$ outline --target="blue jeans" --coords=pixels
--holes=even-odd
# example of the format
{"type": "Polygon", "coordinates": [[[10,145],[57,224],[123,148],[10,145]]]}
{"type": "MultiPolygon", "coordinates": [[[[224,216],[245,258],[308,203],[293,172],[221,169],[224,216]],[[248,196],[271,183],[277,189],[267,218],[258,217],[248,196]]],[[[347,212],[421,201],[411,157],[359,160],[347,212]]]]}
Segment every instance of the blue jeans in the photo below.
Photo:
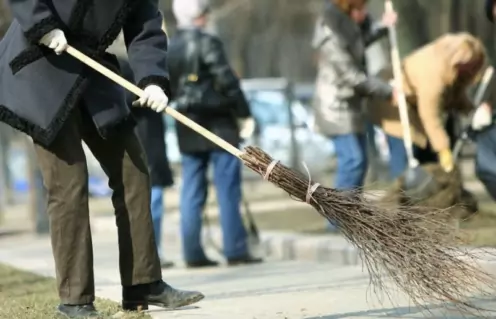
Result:
{"type": "MultiPolygon", "coordinates": [[[[333,137],[332,140],[335,146],[335,150],[337,159],[337,169],[335,179],[335,188],[342,190],[351,190],[363,187],[364,182],[367,171],[367,138],[366,134],[346,134],[333,137]]],[[[337,226],[334,222],[328,223],[328,230],[332,231],[336,230],[337,226]]]]}
{"type": "Polygon", "coordinates": [[[155,239],[156,244],[159,257],[163,259],[163,255],[161,243],[162,227],[162,219],[164,211],[163,194],[163,187],[159,186],[152,186],[151,191],[151,213],[154,231],[155,239]]]}
{"type": "Polygon", "coordinates": [[[241,194],[241,163],[236,157],[224,151],[213,151],[197,153],[182,153],[182,181],[180,205],[181,217],[181,230],[184,258],[186,262],[198,262],[207,259],[201,244],[202,213],[206,202],[208,185],[207,176],[208,164],[213,163],[213,181],[216,189],[217,199],[220,211],[220,221],[223,234],[223,248],[225,257],[229,259],[243,257],[248,254],[247,235],[240,212],[241,194]]]}
{"type": "Polygon", "coordinates": [[[396,179],[402,175],[407,168],[408,164],[407,154],[405,149],[403,140],[399,138],[387,135],[387,140],[390,156],[389,164],[390,176],[392,179],[396,179]]]}
{"type": "Polygon", "coordinates": [[[367,171],[367,139],[365,134],[346,134],[333,137],[332,140],[335,146],[337,161],[337,169],[335,179],[335,188],[343,190],[350,190],[363,187],[364,182],[367,171]]]}
{"type": "Polygon", "coordinates": [[[475,162],[476,170],[476,175],[483,184],[486,190],[493,199],[496,200],[496,168],[494,164],[496,161],[496,126],[491,126],[489,129],[477,133],[476,138],[477,146],[475,162]]]}

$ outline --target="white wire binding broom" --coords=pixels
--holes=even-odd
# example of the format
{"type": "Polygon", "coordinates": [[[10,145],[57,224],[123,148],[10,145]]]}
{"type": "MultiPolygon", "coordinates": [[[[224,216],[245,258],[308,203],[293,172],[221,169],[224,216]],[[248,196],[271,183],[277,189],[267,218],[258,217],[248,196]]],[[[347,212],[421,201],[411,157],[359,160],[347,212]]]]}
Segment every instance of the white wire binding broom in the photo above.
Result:
{"type": "MultiPolygon", "coordinates": [[[[475,294],[479,295],[486,292],[488,287],[496,287],[494,279],[480,268],[473,261],[477,256],[458,245],[463,241],[451,226],[439,221],[438,215],[444,212],[416,207],[389,208],[380,206],[366,197],[359,191],[342,191],[325,187],[312,181],[309,176],[304,175],[283,165],[259,148],[249,146],[242,151],[212,133],[172,108],[166,108],[166,113],[241,160],[243,164],[262,176],[265,180],[286,191],[291,197],[307,203],[315,208],[318,213],[328,220],[336,223],[346,238],[357,247],[376,293],[382,292],[390,296],[387,284],[391,281],[411,298],[412,302],[423,309],[428,310],[427,302],[442,302],[445,307],[449,307],[446,302],[462,311],[478,312],[483,309],[469,302],[469,298],[475,294]]],[[[144,94],[142,90],[80,52],[69,45],[67,53],[133,93],[140,97],[144,94]]]]}

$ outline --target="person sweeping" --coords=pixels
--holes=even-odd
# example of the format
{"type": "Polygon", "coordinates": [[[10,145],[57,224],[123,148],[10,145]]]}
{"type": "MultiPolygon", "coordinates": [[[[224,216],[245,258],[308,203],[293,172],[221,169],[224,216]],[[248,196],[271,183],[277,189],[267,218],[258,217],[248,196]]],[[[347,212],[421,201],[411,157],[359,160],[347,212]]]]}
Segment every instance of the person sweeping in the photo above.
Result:
{"type": "MultiPolygon", "coordinates": [[[[485,49],[480,41],[468,33],[451,33],[442,36],[430,43],[418,49],[403,59],[401,64],[402,72],[402,84],[405,95],[409,123],[405,124],[400,118],[399,108],[389,103],[379,102],[371,104],[369,115],[372,122],[380,127],[390,136],[396,139],[404,139],[405,130],[410,132],[409,140],[413,143],[413,154],[407,152],[409,144],[404,146],[398,142],[389,146],[398,148],[390,152],[405,159],[413,155],[415,160],[426,173],[430,175],[435,186],[432,190],[426,190],[422,193],[412,195],[405,191],[407,182],[404,176],[400,177],[382,200],[385,203],[403,204],[407,203],[439,208],[449,208],[460,203],[464,208],[454,208],[463,216],[477,212],[477,203],[472,194],[463,188],[463,183],[452,153],[452,148],[455,143],[456,136],[448,130],[447,118],[451,116],[468,115],[475,109],[473,103],[467,95],[467,89],[481,78],[486,58],[485,49]]],[[[404,159],[404,169],[406,170],[409,163],[404,159]]]]}
{"type": "Polygon", "coordinates": [[[167,63],[167,37],[161,29],[162,21],[157,0],[123,1],[69,1],[65,0],[39,1],[10,0],[9,5],[15,19],[0,44],[0,120],[32,137],[48,196],[48,213],[60,304],[56,313],[69,318],[97,317],[98,313],[94,306],[95,294],[92,245],[88,201],[88,174],[86,160],[82,146],[83,140],[100,163],[109,178],[116,218],[119,248],[119,266],[122,288],[122,306],[124,310],[145,310],[150,305],[175,308],[195,303],[204,298],[201,292],[176,290],[162,280],[160,261],[156,247],[150,211],[150,183],[148,169],[141,146],[133,130],[134,122],[125,101],[124,89],[67,54],[63,54],[71,44],[108,67],[118,71],[117,59],[106,52],[122,28],[134,80],[144,91],[137,103],[160,113],[167,107],[169,90],[167,63]]]}
{"type": "MultiPolygon", "coordinates": [[[[476,314],[479,318],[487,316],[483,313],[484,309],[471,301],[470,297],[493,293],[496,286],[496,280],[475,262],[478,258],[478,253],[461,246],[464,242],[460,235],[449,226],[439,221],[439,216],[444,211],[413,207],[403,206],[392,208],[382,207],[360,191],[332,189],[313,181],[309,174],[303,174],[284,165],[259,148],[250,146],[241,150],[176,110],[167,106],[163,99],[152,98],[152,108],[163,111],[189,128],[239,159],[245,166],[258,174],[265,180],[287,192],[291,196],[310,205],[324,218],[329,221],[335,220],[347,240],[357,247],[362,261],[367,270],[376,293],[382,291],[390,294],[395,287],[407,295],[412,303],[424,310],[429,311],[433,302],[444,308],[452,308],[476,314]]],[[[79,61],[138,96],[144,105],[146,100],[150,100],[150,91],[128,81],[77,48],[71,45],[63,45],[61,50],[65,49],[64,59],[79,61]]],[[[184,301],[195,302],[202,294],[188,293],[184,301]]]]}
{"type": "MultiPolygon", "coordinates": [[[[455,167],[450,147],[454,144],[454,136],[450,137],[445,127],[445,119],[450,111],[463,115],[468,115],[475,107],[467,95],[467,89],[481,77],[486,59],[485,50],[480,40],[469,34],[464,32],[446,34],[418,49],[404,58],[402,62],[403,76],[403,87],[409,107],[410,128],[414,145],[414,154],[420,164],[439,163],[445,172],[451,172],[455,167]]],[[[382,102],[373,104],[370,109],[369,115],[374,124],[379,126],[389,135],[402,139],[403,133],[398,108],[395,104],[382,102]]],[[[396,144],[405,153],[403,145],[396,144]]],[[[405,160],[405,170],[407,164],[405,160]]]]}
{"type": "MultiPolygon", "coordinates": [[[[387,35],[387,26],[396,24],[396,12],[384,14],[382,22],[368,27],[364,25],[369,17],[367,10],[367,0],[328,0],[325,4],[322,14],[317,21],[312,45],[319,53],[319,62],[316,83],[316,92],[313,107],[316,113],[315,124],[320,134],[326,136],[333,144],[336,150],[337,164],[335,179],[335,188],[343,190],[362,189],[368,168],[367,151],[366,120],[363,110],[363,105],[366,98],[375,97],[385,101],[395,101],[395,88],[376,77],[370,77],[366,75],[365,54],[365,47],[383,36],[387,35]]],[[[328,228],[332,231],[336,229],[335,223],[331,223],[328,228]]]]}

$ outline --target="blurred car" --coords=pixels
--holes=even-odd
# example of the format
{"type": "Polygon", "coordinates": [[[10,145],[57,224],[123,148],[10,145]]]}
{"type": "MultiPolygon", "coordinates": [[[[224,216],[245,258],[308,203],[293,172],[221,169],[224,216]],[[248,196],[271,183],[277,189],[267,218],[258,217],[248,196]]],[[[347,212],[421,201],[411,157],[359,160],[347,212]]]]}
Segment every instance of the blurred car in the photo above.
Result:
{"type": "Polygon", "coordinates": [[[313,174],[328,169],[334,150],[329,139],[313,131],[313,114],[312,109],[300,101],[294,91],[295,86],[285,79],[279,78],[266,78],[264,79],[248,79],[242,81],[242,86],[248,99],[253,116],[257,124],[257,134],[245,143],[258,146],[283,163],[292,167],[301,168],[303,161],[313,174]]]}
{"type": "MultiPolygon", "coordinates": [[[[242,88],[245,93],[256,123],[256,131],[253,137],[245,141],[242,146],[253,145],[260,147],[283,163],[290,166],[299,165],[303,160],[308,167],[312,167],[312,171],[317,171],[326,168],[328,159],[333,155],[333,147],[329,140],[311,130],[313,120],[311,109],[294,97],[291,84],[287,80],[280,78],[263,78],[259,79],[245,79],[241,81],[242,88]]],[[[167,131],[165,136],[169,160],[173,163],[180,163],[180,153],[178,149],[174,125],[174,119],[169,116],[165,116],[167,131]]]]}

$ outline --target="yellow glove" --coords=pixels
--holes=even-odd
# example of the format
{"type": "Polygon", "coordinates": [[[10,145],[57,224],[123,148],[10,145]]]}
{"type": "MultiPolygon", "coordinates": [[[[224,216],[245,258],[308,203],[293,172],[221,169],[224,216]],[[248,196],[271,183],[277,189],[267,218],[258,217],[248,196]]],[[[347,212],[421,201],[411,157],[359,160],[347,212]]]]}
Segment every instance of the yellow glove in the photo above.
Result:
{"type": "Polygon", "coordinates": [[[454,161],[452,153],[450,149],[446,149],[444,150],[443,150],[438,153],[438,157],[439,163],[444,170],[444,171],[448,173],[454,170],[454,161]]]}

